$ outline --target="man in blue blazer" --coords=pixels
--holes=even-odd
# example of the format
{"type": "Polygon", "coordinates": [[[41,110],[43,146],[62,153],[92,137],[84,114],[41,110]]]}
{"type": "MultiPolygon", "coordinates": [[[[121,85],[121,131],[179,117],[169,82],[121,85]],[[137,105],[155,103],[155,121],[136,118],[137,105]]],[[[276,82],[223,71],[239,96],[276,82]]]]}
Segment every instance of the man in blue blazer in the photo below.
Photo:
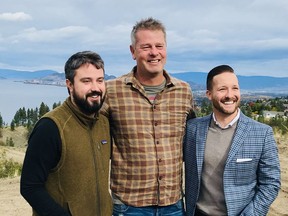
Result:
{"type": "Polygon", "coordinates": [[[207,89],[206,94],[213,106],[213,113],[208,116],[189,120],[187,123],[184,145],[185,171],[185,191],[187,216],[201,216],[206,215],[221,216],[225,215],[232,216],[259,216],[266,215],[270,206],[277,196],[280,186],[280,167],[277,146],[274,137],[272,127],[255,121],[245,116],[239,109],[240,101],[240,91],[238,81],[233,69],[227,65],[221,65],[214,68],[208,73],[207,80],[207,89]]]}

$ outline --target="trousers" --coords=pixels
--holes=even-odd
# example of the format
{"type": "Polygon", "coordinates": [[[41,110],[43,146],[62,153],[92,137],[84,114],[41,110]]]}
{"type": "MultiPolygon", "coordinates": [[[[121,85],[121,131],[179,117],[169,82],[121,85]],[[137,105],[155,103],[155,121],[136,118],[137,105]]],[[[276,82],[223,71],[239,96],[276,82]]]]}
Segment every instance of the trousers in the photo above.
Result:
{"type": "Polygon", "coordinates": [[[177,203],[167,206],[155,206],[139,207],[135,207],[123,204],[114,204],[113,211],[113,216],[184,216],[185,214],[183,202],[183,200],[179,200],[177,203]]]}

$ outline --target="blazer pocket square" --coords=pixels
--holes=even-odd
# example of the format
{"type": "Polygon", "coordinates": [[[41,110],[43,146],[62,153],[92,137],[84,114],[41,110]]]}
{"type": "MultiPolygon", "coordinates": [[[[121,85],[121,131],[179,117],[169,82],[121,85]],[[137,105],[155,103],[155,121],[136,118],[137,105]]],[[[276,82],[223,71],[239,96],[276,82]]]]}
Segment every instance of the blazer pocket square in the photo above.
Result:
{"type": "Polygon", "coordinates": [[[244,162],[252,161],[252,158],[237,158],[236,161],[237,162],[239,163],[244,162]]]}

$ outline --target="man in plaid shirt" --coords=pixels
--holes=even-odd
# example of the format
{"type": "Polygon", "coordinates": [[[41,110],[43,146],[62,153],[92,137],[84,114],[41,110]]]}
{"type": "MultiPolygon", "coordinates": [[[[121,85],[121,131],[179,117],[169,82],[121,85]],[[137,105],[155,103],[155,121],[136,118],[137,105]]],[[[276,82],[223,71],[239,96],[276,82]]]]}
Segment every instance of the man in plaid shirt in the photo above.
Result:
{"type": "Polygon", "coordinates": [[[122,215],[151,215],[180,216],[184,215],[184,211],[182,199],[182,143],[187,119],[194,117],[192,101],[192,92],[189,84],[170,76],[164,69],[166,61],[166,33],[165,28],[161,22],[152,18],[147,18],[136,23],[132,30],[130,50],[133,58],[137,64],[131,72],[116,79],[107,81],[107,97],[102,109],[103,113],[109,117],[112,135],[114,140],[111,164],[111,188],[114,204],[113,216],[122,215]]]}

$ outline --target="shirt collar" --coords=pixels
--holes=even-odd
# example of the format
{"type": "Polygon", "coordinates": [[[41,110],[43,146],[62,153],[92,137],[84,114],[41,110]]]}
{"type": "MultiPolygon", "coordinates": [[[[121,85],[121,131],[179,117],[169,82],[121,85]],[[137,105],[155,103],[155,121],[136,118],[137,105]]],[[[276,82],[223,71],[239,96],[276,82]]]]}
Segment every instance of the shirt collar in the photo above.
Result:
{"type": "MultiPolygon", "coordinates": [[[[134,66],[131,72],[127,74],[127,77],[125,79],[125,83],[128,84],[134,84],[134,86],[137,82],[138,86],[140,83],[137,81],[136,83],[135,73],[137,70],[137,66],[134,66]]],[[[167,87],[171,87],[175,85],[172,81],[172,78],[164,68],[163,73],[164,77],[165,75],[166,81],[166,85],[167,87]]]]}
{"type": "Polygon", "coordinates": [[[214,113],[212,114],[213,118],[214,121],[217,126],[223,129],[228,129],[226,128],[232,127],[233,124],[238,121],[238,120],[240,116],[240,110],[238,107],[237,112],[237,114],[235,118],[229,123],[224,127],[221,127],[220,123],[217,121],[214,113]]]}

